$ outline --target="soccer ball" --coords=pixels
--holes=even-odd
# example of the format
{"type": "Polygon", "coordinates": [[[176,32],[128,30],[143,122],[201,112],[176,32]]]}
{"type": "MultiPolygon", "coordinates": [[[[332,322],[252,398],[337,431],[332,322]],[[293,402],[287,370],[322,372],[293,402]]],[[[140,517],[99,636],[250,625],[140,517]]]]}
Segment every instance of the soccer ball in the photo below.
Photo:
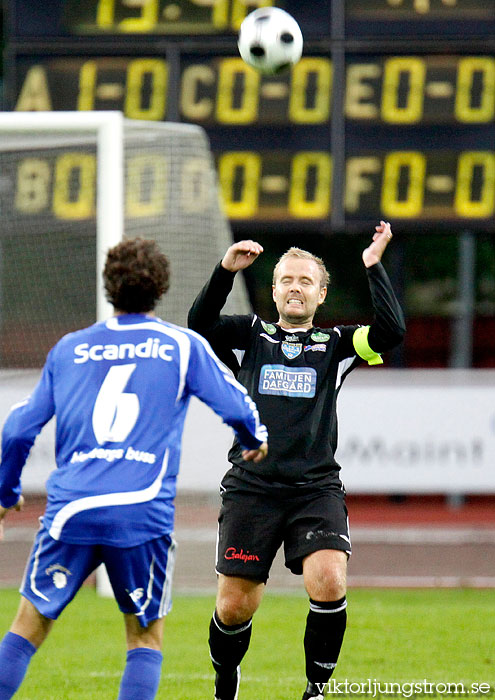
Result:
{"type": "Polygon", "coordinates": [[[303,37],[299,25],[291,15],[282,9],[274,7],[258,8],[246,16],[240,27],[238,42],[238,46],[241,57],[248,64],[264,74],[271,75],[281,72],[299,61],[302,55],[303,43],[303,37]]]}

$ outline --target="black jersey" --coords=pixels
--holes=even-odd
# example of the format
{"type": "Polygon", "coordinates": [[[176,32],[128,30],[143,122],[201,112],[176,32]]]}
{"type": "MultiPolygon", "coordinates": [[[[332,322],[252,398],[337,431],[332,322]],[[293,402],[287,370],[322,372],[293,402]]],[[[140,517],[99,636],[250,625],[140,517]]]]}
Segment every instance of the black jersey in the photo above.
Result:
{"type": "MultiPolygon", "coordinates": [[[[280,325],[263,321],[253,314],[224,316],[220,312],[233,285],[234,275],[218,264],[208,282],[196,299],[189,313],[189,326],[206,337],[219,357],[232,369],[258,406],[261,419],[268,429],[269,453],[261,463],[246,462],[242,459],[240,446],[235,441],[229,453],[229,459],[232,463],[271,480],[284,483],[300,483],[320,478],[340,469],[334,457],[337,446],[337,397],[345,377],[362,361],[354,349],[353,336],[359,325],[350,325],[320,328],[284,330],[280,325]],[[239,366],[234,350],[240,350],[243,356],[239,366]]],[[[378,353],[396,346],[405,333],[403,315],[383,266],[379,263],[367,269],[375,317],[368,335],[369,345],[378,353]]]]}

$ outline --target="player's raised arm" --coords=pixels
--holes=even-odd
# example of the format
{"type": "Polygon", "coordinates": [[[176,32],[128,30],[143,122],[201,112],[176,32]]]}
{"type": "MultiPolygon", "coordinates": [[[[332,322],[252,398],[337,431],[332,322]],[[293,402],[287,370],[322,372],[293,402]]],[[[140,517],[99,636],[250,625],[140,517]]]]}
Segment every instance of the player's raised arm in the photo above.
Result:
{"type": "Polygon", "coordinates": [[[216,322],[231,290],[234,282],[234,277],[237,272],[250,266],[263,251],[262,246],[254,241],[248,240],[235,243],[228,248],[221,262],[215,268],[210,278],[196,298],[188,314],[188,326],[194,330],[204,335],[216,322]]]}
{"type": "Polygon", "coordinates": [[[226,252],[222,261],[217,264],[210,278],[198,294],[189,311],[188,318],[188,327],[204,336],[211,344],[215,352],[220,358],[233,372],[237,373],[239,366],[238,360],[232,351],[233,348],[244,349],[246,344],[252,324],[252,314],[232,316],[221,316],[221,312],[232,289],[236,273],[252,264],[263,250],[262,246],[253,241],[241,241],[230,246],[226,252]]]}
{"type": "MultiPolygon", "coordinates": [[[[355,334],[354,343],[359,355],[368,360],[367,353],[371,355],[392,349],[402,341],[405,333],[405,322],[402,310],[387,274],[381,262],[382,255],[393,237],[389,222],[381,221],[377,227],[371,244],[364,250],[362,256],[367,272],[373,306],[375,314],[374,321],[368,326],[358,329],[355,334]]],[[[372,359],[371,364],[375,363],[372,359]]]]}
{"type": "Polygon", "coordinates": [[[381,261],[382,256],[386,248],[393,236],[390,223],[381,220],[379,224],[375,227],[376,231],[373,237],[372,242],[363,252],[362,256],[364,264],[368,268],[381,261]]]}
{"type": "Polygon", "coordinates": [[[231,272],[237,272],[250,266],[263,251],[263,247],[257,242],[250,240],[244,240],[231,245],[227,250],[221,263],[222,267],[231,272]]]}

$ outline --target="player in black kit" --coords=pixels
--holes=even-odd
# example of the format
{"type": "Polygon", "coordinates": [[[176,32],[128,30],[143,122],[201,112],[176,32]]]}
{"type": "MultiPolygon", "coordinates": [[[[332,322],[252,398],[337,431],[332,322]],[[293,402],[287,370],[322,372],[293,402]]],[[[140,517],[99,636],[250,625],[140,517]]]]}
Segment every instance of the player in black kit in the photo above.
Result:
{"type": "Polygon", "coordinates": [[[382,362],[380,354],[401,342],[405,331],[403,315],[380,259],[392,236],[389,223],[381,221],[369,247],[363,253],[375,316],[370,326],[350,325],[324,329],[312,326],[315,312],[325,299],[329,277],[322,260],[296,247],[283,254],[273,272],[273,296],[279,315],[278,323],[267,323],[254,315],[220,316],[220,312],[232,287],[236,271],[249,267],[263,250],[255,241],[240,241],[230,247],[189,311],[189,326],[207,338],[220,358],[231,368],[259,408],[260,415],[268,430],[270,445],[268,456],[260,465],[243,461],[240,446],[235,442],[228,455],[232,466],[222,481],[217,554],[218,589],[216,608],[210,624],[210,651],[215,673],[215,699],[234,700],[238,692],[241,661],[249,646],[252,617],[259,605],[275,554],[283,543],[286,565],[294,574],[302,574],[310,602],[304,639],[307,685],[302,699],[323,698],[323,689],[336,666],[346,626],[346,567],[351,548],[344,492],[334,454],[337,446],[336,400],[344,378],[363,360],[375,365],[382,362]],[[233,349],[244,351],[240,368],[233,349]]]}

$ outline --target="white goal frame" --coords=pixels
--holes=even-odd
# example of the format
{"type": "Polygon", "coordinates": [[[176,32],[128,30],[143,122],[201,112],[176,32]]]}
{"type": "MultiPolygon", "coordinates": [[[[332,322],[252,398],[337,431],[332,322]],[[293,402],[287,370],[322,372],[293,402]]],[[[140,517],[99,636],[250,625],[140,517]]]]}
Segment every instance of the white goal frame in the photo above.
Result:
{"type": "MultiPolygon", "coordinates": [[[[112,111],[86,112],[61,111],[57,112],[10,112],[0,113],[0,129],[30,132],[58,131],[67,133],[84,131],[95,134],[97,149],[97,191],[96,224],[96,313],[98,322],[113,314],[113,309],[105,297],[102,282],[102,274],[108,249],[123,240],[124,232],[124,118],[122,112],[112,111]]],[[[108,597],[113,595],[107,573],[103,567],[99,567],[96,573],[97,589],[100,595],[108,597]]]]}
{"type": "Polygon", "coordinates": [[[20,132],[34,131],[38,132],[55,130],[68,133],[84,131],[95,134],[97,149],[97,191],[96,224],[96,269],[97,273],[96,286],[96,315],[98,322],[113,314],[113,309],[105,297],[101,277],[108,249],[123,240],[124,234],[124,117],[121,111],[89,111],[85,112],[67,111],[55,112],[0,112],[0,129],[10,129],[20,132]]]}

